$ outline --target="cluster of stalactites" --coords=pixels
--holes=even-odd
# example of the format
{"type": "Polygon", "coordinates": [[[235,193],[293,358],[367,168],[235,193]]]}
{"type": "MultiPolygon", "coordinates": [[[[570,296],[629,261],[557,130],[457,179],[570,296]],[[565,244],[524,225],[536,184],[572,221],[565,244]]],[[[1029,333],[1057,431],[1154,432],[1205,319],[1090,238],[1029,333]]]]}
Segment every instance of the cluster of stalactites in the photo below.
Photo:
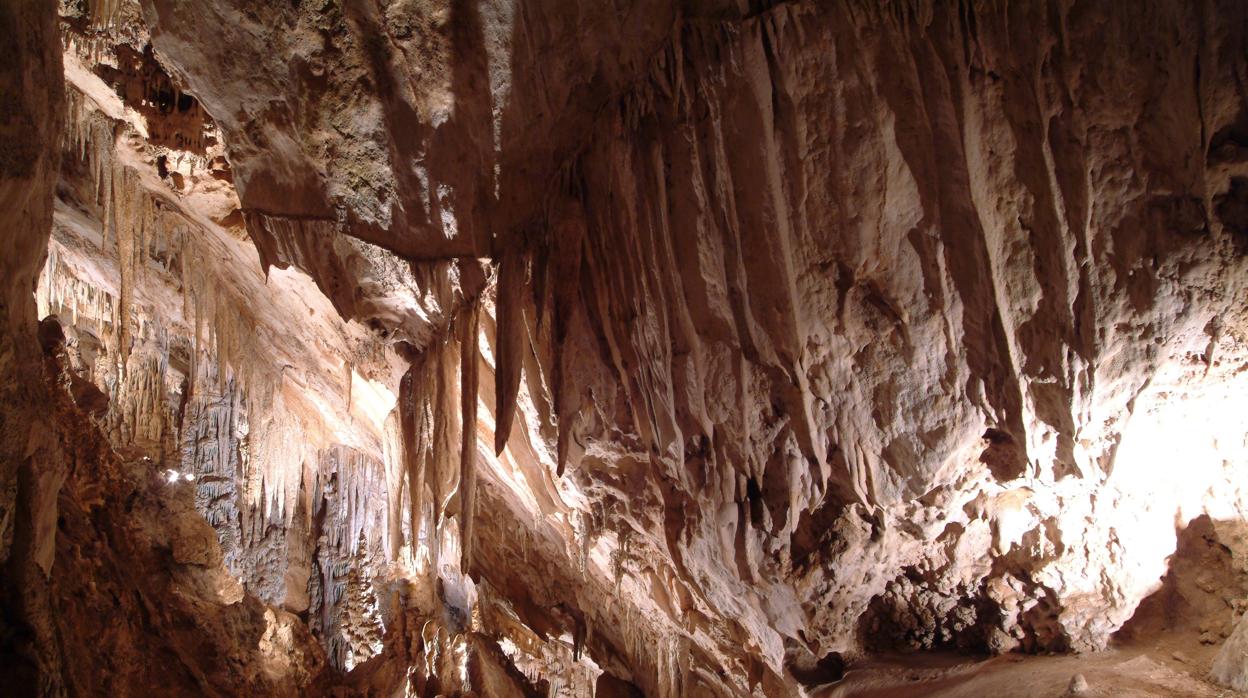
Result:
{"type": "Polygon", "coordinates": [[[370,532],[382,530],[374,518],[380,510],[371,499],[386,487],[384,469],[376,460],[355,449],[339,445],[327,449],[321,454],[312,489],[315,493],[325,491],[330,478],[336,480],[334,490],[335,502],[330,512],[334,520],[324,522],[328,545],[348,550],[351,555],[355,555],[363,543],[367,547],[370,532]]]}
{"type": "Polygon", "coordinates": [[[127,0],[89,0],[89,7],[92,24],[97,27],[106,28],[115,24],[127,0]]]}
{"type": "Polygon", "coordinates": [[[86,65],[93,65],[107,64],[116,60],[112,54],[112,40],[104,35],[94,35],[86,36],[75,32],[63,31],[61,35],[62,52],[76,56],[86,65]]]}
{"type": "Polygon", "coordinates": [[[379,652],[385,627],[380,615],[376,590],[372,581],[380,564],[378,532],[384,530],[383,510],[374,505],[374,497],[385,488],[385,476],[382,464],[355,449],[339,445],[321,452],[311,486],[315,499],[313,515],[318,527],[312,534],[318,540],[312,574],[309,580],[309,616],[311,627],[324,641],[334,665],[348,670],[379,652]]]}
{"type": "Polygon", "coordinates": [[[116,261],[117,284],[103,289],[88,275],[64,260],[57,244],[52,244],[39,291],[40,312],[60,316],[62,323],[93,336],[103,350],[76,368],[108,394],[112,407],[106,417],[106,428],[116,441],[143,447],[152,456],[170,457],[177,448],[172,424],[177,401],[168,399],[169,381],[170,323],[151,302],[144,303],[138,290],[143,285],[153,247],[168,247],[171,235],[166,229],[166,215],[160,204],[143,189],[138,172],[115,157],[116,125],[93,108],[93,102],[71,88],[67,93],[67,150],[83,164],[90,181],[87,204],[97,212],[102,223],[98,240],[87,243],[99,245],[100,257],[116,261]]]}
{"type": "MultiPolygon", "coordinates": [[[[304,464],[315,462],[317,445],[306,438],[307,426],[281,416],[284,405],[281,372],[263,339],[254,307],[236,291],[220,283],[219,270],[201,260],[221,256],[207,236],[188,234],[193,225],[151,176],[119,154],[125,125],[104,115],[91,99],[71,87],[67,91],[67,155],[78,159],[91,184],[85,204],[94,209],[102,223],[99,242],[101,258],[116,258],[118,279],[115,294],[99,289],[81,289],[82,281],[57,281],[73,274],[48,273],[43,290],[48,307],[68,308],[75,317],[85,310],[94,315],[109,358],[117,364],[118,384],[126,385],[130,351],[147,335],[157,335],[160,356],[144,356],[140,375],[154,369],[152,376],[136,375],[136,406],[155,413],[164,410],[165,370],[169,364],[170,332],[189,333],[190,361],[185,391],[210,402],[226,395],[242,413],[249,404],[266,405],[265,419],[252,419],[239,438],[214,440],[216,454],[203,454],[188,450],[195,471],[205,456],[213,460],[212,472],[230,472],[227,462],[235,461],[248,503],[266,519],[290,524],[304,464]],[[181,298],[181,308],[164,308],[144,291],[166,282],[174,284],[181,298]]],[[[147,437],[159,440],[170,426],[147,419],[153,425],[147,437]]],[[[221,427],[224,433],[239,432],[238,427],[221,427]]]]}
{"type": "Polygon", "coordinates": [[[98,208],[102,222],[101,243],[104,250],[115,244],[119,275],[116,325],[118,337],[117,349],[123,366],[130,350],[132,327],[131,315],[135,298],[135,287],[147,266],[148,252],[154,238],[165,236],[162,208],[141,185],[139,173],[133,168],[119,161],[115,154],[117,134],[115,123],[94,109],[90,100],[72,88],[67,91],[67,117],[70,150],[83,161],[91,177],[92,187],[90,203],[98,208]]]}
{"type": "Polygon", "coordinates": [[[402,546],[403,515],[407,516],[413,554],[422,538],[432,541],[427,550],[436,569],[441,548],[441,525],[450,517],[458,523],[458,569],[466,574],[472,559],[476,502],[478,449],[477,414],[480,353],[480,301],[478,297],[464,302],[444,332],[416,358],[402,379],[395,413],[389,421],[386,451],[391,462],[387,470],[390,511],[388,553],[395,560],[402,546]],[[406,510],[399,506],[405,500],[406,510]]]}
{"type": "MultiPolygon", "coordinates": [[[[55,314],[63,325],[90,331],[101,344],[105,344],[113,337],[118,317],[118,309],[115,296],[104,289],[79,277],[75,270],[63,261],[59,247],[52,243],[49,250],[36,292],[36,302],[40,318],[55,314]]],[[[83,367],[87,372],[86,378],[94,381],[94,363],[83,367]]]]}

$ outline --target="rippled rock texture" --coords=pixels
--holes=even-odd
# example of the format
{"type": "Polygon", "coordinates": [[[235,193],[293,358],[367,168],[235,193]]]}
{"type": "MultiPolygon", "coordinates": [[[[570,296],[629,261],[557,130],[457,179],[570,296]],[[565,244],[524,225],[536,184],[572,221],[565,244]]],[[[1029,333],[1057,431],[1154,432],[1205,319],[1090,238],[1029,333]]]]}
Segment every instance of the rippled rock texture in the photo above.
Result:
{"type": "Polygon", "coordinates": [[[214,636],[267,690],[580,695],[792,695],[838,679],[848,665],[878,651],[1087,652],[1163,628],[1148,619],[1179,597],[1198,610],[1200,642],[1226,645],[1214,674],[1234,683],[1243,582],[1248,366],[1248,11],[1241,3],[975,2],[650,2],[369,0],[256,4],[232,0],[61,2],[58,13],[17,0],[0,17],[30,39],[4,54],[3,208],[16,213],[5,241],[3,507],[6,608],[31,637],[11,644],[49,688],[81,689],[39,621],[65,602],[11,581],[96,575],[62,560],[77,534],[56,520],[58,493],[116,486],[65,461],[65,434],[98,431],[91,443],[169,501],[192,502],[217,539],[172,545],[173,559],[232,589],[212,602],[266,630],[214,636]],[[1218,573],[1189,593],[1181,532],[1203,535],[1218,573]],[[58,350],[40,349],[34,322],[51,314],[64,339],[58,350]]]}

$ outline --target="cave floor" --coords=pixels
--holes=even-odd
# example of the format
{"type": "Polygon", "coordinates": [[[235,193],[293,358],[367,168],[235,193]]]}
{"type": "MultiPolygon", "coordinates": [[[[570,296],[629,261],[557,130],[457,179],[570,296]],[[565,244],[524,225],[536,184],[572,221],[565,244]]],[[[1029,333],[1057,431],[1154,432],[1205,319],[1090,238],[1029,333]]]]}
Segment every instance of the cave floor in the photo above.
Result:
{"type": "Polygon", "coordinates": [[[1078,655],[1036,655],[1010,654],[989,658],[975,658],[953,653],[932,653],[876,656],[848,669],[845,679],[814,694],[823,697],[870,697],[874,698],[1018,696],[1053,697],[1072,695],[1100,697],[1238,696],[1243,694],[1213,684],[1206,679],[1218,647],[1200,644],[1196,636],[1185,633],[1160,636],[1097,653],[1078,655]],[[1087,684],[1084,690],[1072,690],[1072,679],[1080,674],[1087,684]]]}

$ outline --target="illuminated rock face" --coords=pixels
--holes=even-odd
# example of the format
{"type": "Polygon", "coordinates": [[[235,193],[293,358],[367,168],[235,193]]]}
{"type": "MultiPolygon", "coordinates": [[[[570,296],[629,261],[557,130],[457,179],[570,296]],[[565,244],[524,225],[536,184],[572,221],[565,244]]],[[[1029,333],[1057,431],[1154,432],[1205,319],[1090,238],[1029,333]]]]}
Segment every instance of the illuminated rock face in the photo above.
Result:
{"type": "MultiPolygon", "coordinates": [[[[586,695],[594,688],[647,695],[784,695],[840,677],[844,660],[890,648],[1026,651],[1103,649],[1161,583],[1180,530],[1199,517],[1235,523],[1248,503],[1246,291],[1248,236],[1248,16],[1241,3],[951,8],[943,3],[628,3],[609,12],[569,2],[246,3],[144,0],[62,9],[66,119],[55,207],[50,133],[20,195],[31,197],[5,281],[13,342],[34,336],[29,291],[52,214],[51,243],[36,295],[39,315],[55,314],[65,336],[64,378],[107,441],[137,472],[174,473],[161,496],[190,498],[215,532],[220,554],[173,545],[177,564],[198,564],[265,628],[257,661],[272,690],[352,689],[586,695]]],[[[15,394],[5,407],[24,425],[31,394],[15,394]]],[[[53,542],[46,532],[35,560],[47,571],[53,542]]],[[[44,360],[16,352],[4,370],[44,360]]],[[[55,101],[27,108],[44,116],[60,113],[55,101]]]]}

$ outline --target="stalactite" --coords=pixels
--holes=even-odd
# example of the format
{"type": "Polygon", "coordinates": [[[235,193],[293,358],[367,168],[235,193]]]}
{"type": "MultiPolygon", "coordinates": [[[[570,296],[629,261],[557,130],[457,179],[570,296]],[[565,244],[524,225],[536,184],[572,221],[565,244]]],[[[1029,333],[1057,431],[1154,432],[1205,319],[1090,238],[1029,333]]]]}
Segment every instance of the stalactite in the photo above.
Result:
{"type": "Polygon", "coordinates": [[[448,511],[452,504],[457,503],[459,466],[455,444],[460,438],[458,430],[460,391],[458,385],[458,342],[456,338],[448,337],[434,349],[433,361],[437,367],[435,401],[433,412],[432,471],[430,481],[433,491],[435,533],[444,516],[454,511],[448,511]]]}
{"type": "Polygon", "coordinates": [[[404,440],[402,426],[401,408],[396,406],[387,416],[383,429],[383,456],[386,479],[387,515],[385,538],[385,548],[388,561],[398,561],[403,540],[403,517],[402,506],[406,472],[406,462],[404,452],[404,440]]]}
{"type": "Polygon", "coordinates": [[[96,27],[111,27],[115,23],[125,0],[90,0],[89,6],[92,24],[96,27]]]}
{"type": "Polygon", "coordinates": [[[585,640],[585,628],[582,620],[578,618],[574,621],[573,634],[573,641],[572,658],[574,662],[580,661],[581,656],[585,640]]]}
{"type": "Polygon", "coordinates": [[[506,252],[500,265],[497,308],[496,398],[497,404],[496,411],[495,452],[500,455],[506,445],[514,419],[523,361],[522,353],[526,340],[523,313],[523,294],[527,293],[525,274],[525,259],[520,251],[512,249],[506,252]]]}
{"type": "Polygon", "coordinates": [[[461,323],[460,353],[461,357],[461,383],[460,398],[462,414],[461,424],[460,505],[460,543],[462,552],[461,571],[469,573],[472,557],[476,500],[477,420],[479,359],[478,352],[480,313],[480,303],[474,300],[468,307],[466,321],[461,323]]]}
{"type": "Polygon", "coordinates": [[[593,529],[594,523],[592,514],[576,509],[574,515],[577,522],[576,533],[579,544],[579,566],[582,579],[587,579],[589,559],[593,540],[593,529]]]}
{"type": "Polygon", "coordinates": [[[351,409],[353,394],[353,389],[354,385],[353,376],[354,369],[350,361],[344,361],[345,399],[344,411],[347,413],[349,419],[352,418],[351,409]]]}
{"type": "Polygon", "coordinates": [[[426,474],[428,467],[432,436],[432,421],[429,407],[431,391],[426,388],[434,385],[434,363],[426,354],[408,369],[400,383],[399,405],[404,457],[409,497],[413,556],[421,534],[421,526],[425,503],[426,474]]]}
{"type": "Polygon", "coordinates": [[[628,558],[629,552],[629,545],[631,537],[631,529],[625,528],[618,533],[618,547],[614,554],[613,559],[614,592],[618,596],[620,592],[621,583],[625,572],[625,563],[628,558]]]}

